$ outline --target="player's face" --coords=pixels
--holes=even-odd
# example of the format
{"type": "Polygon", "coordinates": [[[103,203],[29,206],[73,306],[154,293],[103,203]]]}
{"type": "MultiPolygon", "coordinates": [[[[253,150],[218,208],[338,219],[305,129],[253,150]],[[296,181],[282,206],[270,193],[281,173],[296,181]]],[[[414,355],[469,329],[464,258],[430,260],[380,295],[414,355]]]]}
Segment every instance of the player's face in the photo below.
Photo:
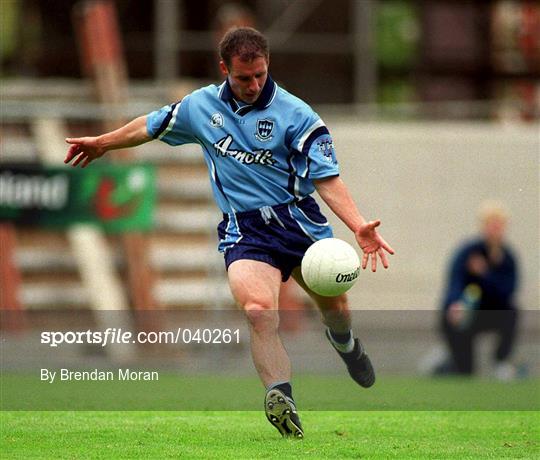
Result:
{"type": "Polygon", "coordinates": [[[221,61],[220,64],[221,69],[225,76],[227,76],[232,90],[236,98],[246,103],[251,104],[255,102],[259,96],[266,82],[268,74],[268,63],[265,58],[260,57],[248,62],[240,60],[239,56],[234,56],[231,60],[231,64],[229,68],[221,61]]]}

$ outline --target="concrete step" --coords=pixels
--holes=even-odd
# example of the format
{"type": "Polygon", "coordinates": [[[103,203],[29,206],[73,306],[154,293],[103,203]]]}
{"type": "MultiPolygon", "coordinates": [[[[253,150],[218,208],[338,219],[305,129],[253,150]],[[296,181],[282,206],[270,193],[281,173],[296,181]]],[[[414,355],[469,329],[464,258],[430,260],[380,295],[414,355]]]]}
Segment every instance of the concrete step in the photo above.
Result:
{"type": "Polygon", "coordinates": [[[131,150],[135,159],[139,161],[147,162],[158,165],[165,165],[169,164],[173,165],[178,164],[192,165],[197,164],[202,164],[204,161],[202,150],[200,146],[196,144],[188,144],[180,146],[172,146],[160,141],[152,141],[131,150]]]}
{"type": "Polygon", "coordinates": [[[208,201],[212,199],[212,193],[209,181],[207,177],[175,177],[171,175],[158,175],[157,186],[159,200],[201,200],[208,201]]]}
{"type": "Polygon", "coordinates": [[[23,162],[35,162],[39,161],[37,148],[34,141],[29,137],[12,136],[6,135],[1,137],[0,146],[0,152],[1,150],[0,160],[2,163],[23,162]]]}
{"type": "Polygon", "coordinates": [[[89,297],[86,289],[80,282],[65,282],[58,281],[54,282],[24,282],[20,289],[19,296],[19,300],[22,306],[26,309],[35,309],[44,308],[49,309],[64,308],[83,308],[88,307],[88,301],[89,297]]]}
{"type": "MultiPolygon", "coordinates": [[[[27,101],[38,102],[62,101],[66,104],[72,104],[74,100],[78,101],[83,110],[90,105],[95,105],[95,89],[91,82],[85,79],[59,78],[45,78],[21,77],[14,79],[9,79],[3,82],[0,94],[5,101],[22,102],[27,101]]],[[[128,91],[129,100],[127,104],[128,115],[136,116],[156,109],[175,100],[179,100],[196,89],[210,84],[214,80],[185,78],[157,85],[151,80],[130,80],[128,91]]]]}
{"type": "Polygon", "coordinates": [[[222,217],[220,211],[214,206],[207,205],[203,206],[194,206],[168,205],[158,205],[155,215],[155,227],[156,231],[186,233],[192,233],[213,234],[222,217]]]}
{"type": "Polygon", "coordinates": [[[151,246],[150,255],[152,266],[161,273],[175,272],[180,270],[191,271],[199,270],[208,272],[209,270],[213,270],[221,268],[223,264],[222,257],[213,245],[201,246],[173,245],[175,246],[151,246]]]}
{"type": "MultiPolygon", "coordinates": [[[[150,245],[150,261],[152,268],[161,274],[174,273],[185,271],[197,271],[206,272],[222,266],[222,258],[214,246],[206,245],[202,246],[182,245],[154,245],[150,245]]],[[[76,271],[77,267],[75,259],[70,249],[66,248],[62,250],[44,247],[17,247],[15,255],[15,263],[24,274],[55,273],[63,273],[76,271]]],[[[123,267],[124,261],[121,250],[113,250],[113,257],[117,267],[123,267]]]]}
{"type": "MultiPolygon", "coordinates": [[[[164,280],[158,280],[154,288],[154,294],[161,307],[174,308],[218,308],[224,306],[233,306],[233,301],[226,280],[220,277],[210,278],[204,279],[164,280]]],[[[79,282],[62,282],[58,281],[45,283],[37,282],[23,283],[20,293],[20,300],[23,306],[27,309],[70,308],[89,308],[89,297],[87,289],[79,282]]]]}
{"type": "MultiPolygon", "coordinates": [[[[203,154],[200,146],[195,144],[191,144],[173,147],[160,141],[153,141],[136,148],[131,149],[135,161],[147,162],[158,165],[195,165],[204,164],[203,154]]],[[[0,142],[1,162],[25,162],[38,161],[38,149],[33,137],[7,134],[2,136],[0,142]]],[[[64,159],[64,152],[58,152],[59,158],[64,159]]]]}
{"type": "Polygon", "coordinates": [[[204,279],[197,279],[185,281],[167,280],[161,280],[156,284],[154,292],[161,305],[166,307],[199,305],[211,309],[234,306],[234,302],[226,279],[221,275],[204,279]]]}
{"type": "Polygon", "coordinates": [[[148,235],[149,241],[152,246],[174,246],[176,245],[181,246],[185,245],[198,246],[206,246],[210,245],[214,249],[217,245],[217,235],[214,231],[210,235],[197,233],[189,233],[183,234],[177,233],[153,232],[148,235]]]}

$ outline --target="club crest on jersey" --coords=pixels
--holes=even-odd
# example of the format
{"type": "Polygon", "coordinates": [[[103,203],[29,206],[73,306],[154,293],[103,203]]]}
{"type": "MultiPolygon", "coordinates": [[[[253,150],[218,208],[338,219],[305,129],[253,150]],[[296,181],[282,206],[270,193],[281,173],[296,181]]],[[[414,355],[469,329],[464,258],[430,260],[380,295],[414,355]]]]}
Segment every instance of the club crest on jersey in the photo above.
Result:
{"type": "Polygon", "coordinates": [[[319,152],[323,155],[324,159],[328,162],[333,162],[333,152],[334,148],[333,141],[330,139],[324,139],[318,142],[317,143],[317,147],[319,152]]]}
{"type": "Polygon", "coordinates": [[[218,128],[223,127],[224,123],[224,120],[222,114],[218,112],[215,112],[211,117],[210,121],[210,125],[215,128],[218,128]]]}
{"type": "Polygon", "coordinates": [[[263,119],[261,120],[257,120],[256,131],[255,136],[259,141],[265,142],[273,138],[272,133],[274,126],[274,121],[267,119],[263,119]]]}

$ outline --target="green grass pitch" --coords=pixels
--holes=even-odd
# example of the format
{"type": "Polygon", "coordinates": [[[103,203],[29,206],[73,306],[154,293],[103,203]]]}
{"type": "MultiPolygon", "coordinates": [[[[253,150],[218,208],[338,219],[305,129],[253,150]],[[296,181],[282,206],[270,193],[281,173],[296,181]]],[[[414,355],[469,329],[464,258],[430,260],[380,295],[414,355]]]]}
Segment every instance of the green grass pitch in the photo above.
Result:
{"type": "Polygon", "coordinates": [[[1,458],[5,459],[58,458],[296,458],[441,458],[468,459],[493,458],[539,458],[538,412],[496,412],[476,411],[434,412],[418,411],[302,412],[307,437],[302,441],[282,439],[274,428],[267,423],[262,412],[251,411],[231,412],[129,412],[114,411],[49,412],[28,411],[24,412],[5,412],[1,414],[2,432],[1,458]]]}
{"type": "MultiPolygon", "coordinates": [[[[35,394],[36,400],[59,397],[52,390],[56,385],[38,386],[30,383],[27,377],[3,375],[1,389],[2,401],[0,459],[4,459],[169,458],[315,458],[400,458],[467,459],[540,458],[539,385],[536,379],[506,384],[480,379],[426,379],[382,376],[371,390],[360,389],[346,377],[299,376],[295,381],[295,392],[306,437],[303,441],[282,439],[276,429],[267,422],[262,410],[250,410],[261,406],[264,392],[256,378],[213,376],[184,377],[176,375],[164,376],[154,391],[159,399],[152,399],[146,387],[133,386],[131,395],[124,387],[84,385],[84,391],[69,393],[74,398],[88,397],[77,408],[92,406],[101,391],[102,402],[126,408],[136,397],[140,408],[162,407],[169,404],[177,410],[69,410],[55,411],[17,410],[8,399],[44,389],[40,394],[35,394]],[[220,397],[236,395],[239,410],[217,410],[220,397]],[[190,408],[209,408],[205,411],[186,410],[190,408]],[[473,407],[487,410],[462,410],[473,407]]],[[[59,387],[64,392],[73,391],[71,386],[59,387]]]]}

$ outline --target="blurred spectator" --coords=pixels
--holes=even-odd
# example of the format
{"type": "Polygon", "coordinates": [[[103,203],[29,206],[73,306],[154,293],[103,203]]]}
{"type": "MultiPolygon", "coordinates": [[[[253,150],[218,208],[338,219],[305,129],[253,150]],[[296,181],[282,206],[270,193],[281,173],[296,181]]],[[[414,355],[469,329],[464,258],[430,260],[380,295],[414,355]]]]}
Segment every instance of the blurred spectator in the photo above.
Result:
{"type": "Polygon", "coordinates": [[[508,221],[508,214],[500,204],[490,202],[482,204],[479,214],[481,229],[481,235],[459,247],[456,251],[449,270],[446,292],[443,303],[442,328],[450,353],[450,360],[437,368],[436,374],[453,373],[467,375],[473,374],[475,370],[474,360],[475,340],[478,334],[487,331],[496,331],[497,341],[494,352],[495,376],[502,380],[510,380],[516,376],[516,368],[509,360],[516,335],[517,311],[513,298],[516,290],[518,275],[515,255],[505,242],[505,233],[508,221]]]}

